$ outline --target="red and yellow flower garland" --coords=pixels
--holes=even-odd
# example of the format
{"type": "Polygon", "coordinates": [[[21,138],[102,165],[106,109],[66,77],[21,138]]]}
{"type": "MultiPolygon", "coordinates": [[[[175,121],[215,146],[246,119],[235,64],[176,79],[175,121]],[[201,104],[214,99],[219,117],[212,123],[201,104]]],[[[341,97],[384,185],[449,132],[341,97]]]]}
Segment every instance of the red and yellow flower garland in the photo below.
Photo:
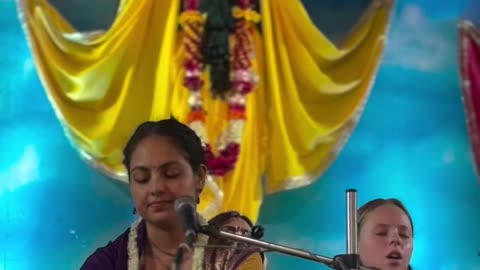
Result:
{"type": "Polygon", "coordinates": [[[236,21],[236,29],[234,35],[235,42],[232,51],[231,68],[232,88],[226,99],[228,106],[228,125],[217,141],[217,147],[218,155],[216,156],[208,139],[205,126],[206,116],[203,107],[201,92],[204,83],[201,77],[205,68],[202,59],[200,47],[206,18],[199,10],[199,0],[185,0],[183,11],[180,17],[180,23],[184,32],[183,44],[185,53],[184,64],[185,72],[184,85],[190,92],[189,104],[190,110],[187,121],[189,125],[201,138],[205,146],[205,153],[210,174],[214,176],[223,176],[233,170],[238,159],[246,118],[246,96],[255,88],[257,77],[252,68],[252,60],[254,53],[252,36],[253,30],[252,26],[260,21],[260,15],[252,9],[253,0],[237,0],[237,6],[231,10],[236,21]]]}

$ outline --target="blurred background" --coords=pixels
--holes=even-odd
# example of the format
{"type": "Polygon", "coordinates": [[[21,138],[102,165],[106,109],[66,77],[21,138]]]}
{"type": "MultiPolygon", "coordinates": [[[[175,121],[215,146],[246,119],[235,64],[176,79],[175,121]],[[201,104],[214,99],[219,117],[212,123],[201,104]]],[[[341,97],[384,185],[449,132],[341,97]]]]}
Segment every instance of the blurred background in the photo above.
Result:
{"type": "MultiPolygon", "coordinates": [[[[338,159],[318,181],[308,187],[266,196],[258,222],[266,227],[266,239],[277,243],[304,248],[329,257],[345,251],[345,190],[352,187],[358,190],[359,204],[377,197],[395,197],[401,199],[411,212],[415,225],[415,247],[412,262],[414,269],[465,270],[480,269],[480,186],[476,175],[467,132],[458,72],[457,24],[460,18],[467,18],[480,26],[480,1],[454,0],[445,1],[421,0],[398,0],[395,7],[384,57],[364,113],[359,124],[338,159]]],[[[125,230],[134,219],[131,211],[133,207],[127,186],[103,175],[86,164],[67,140],[41,85],[17,16],[15,0],[0,0],[0,270],[41,269],[78,269],[89,254],[125,230]]],[[[303,0],[310,15],[320,29],[333,41],[340,42],[371,1],[322,0],[303,0]]],[[[107,29],[114,18],[117,0],[50,0],[79,30],[107,29]]],[[[318,264],[276,254],[269,254],[269,269],[327,269],[318,264]]]]}

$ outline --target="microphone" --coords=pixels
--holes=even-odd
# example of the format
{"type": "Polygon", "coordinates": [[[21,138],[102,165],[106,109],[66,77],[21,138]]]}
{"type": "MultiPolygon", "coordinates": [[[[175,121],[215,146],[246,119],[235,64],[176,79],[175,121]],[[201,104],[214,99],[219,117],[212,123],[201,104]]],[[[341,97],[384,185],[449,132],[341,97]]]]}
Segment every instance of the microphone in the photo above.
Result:
{"type": "Polygon", "coordinates": [[[196,214],[196,200],[189,196],[184,196],[176,199],[174,203],[174,207],[177,215],[181,221],[184,233],[185,233],[186,242],[191,248],[195,241],[198,229],[196,214]]]}

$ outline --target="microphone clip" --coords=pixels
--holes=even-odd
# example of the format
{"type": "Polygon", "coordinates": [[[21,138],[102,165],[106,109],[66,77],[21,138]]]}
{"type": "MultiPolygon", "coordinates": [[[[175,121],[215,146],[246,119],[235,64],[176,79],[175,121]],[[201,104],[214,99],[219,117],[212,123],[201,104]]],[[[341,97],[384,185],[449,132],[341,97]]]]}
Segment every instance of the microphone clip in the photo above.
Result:
{"type": "Polygon", "coordinates": [[[360,269],[360,259],[359,254],[341,254],[333,257],[333,263],[332,268],[336,269],[347,270],[355,270],[360,269]]]}

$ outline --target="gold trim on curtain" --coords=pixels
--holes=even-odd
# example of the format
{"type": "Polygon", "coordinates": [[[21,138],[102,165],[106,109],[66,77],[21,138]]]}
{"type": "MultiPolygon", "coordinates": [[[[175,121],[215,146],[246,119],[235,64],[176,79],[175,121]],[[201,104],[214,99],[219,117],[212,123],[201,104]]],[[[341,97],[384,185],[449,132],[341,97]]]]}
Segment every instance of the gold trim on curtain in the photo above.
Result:
{"type": "MultiPolygon", "coordinates": [[[[299,0],[280,1],[272,0],[261,0],[262,33],[254,33],[255,51],[254,68],[261,78],[258,85],[247,98],[246,122],[240,155],[234,171],[226,176],[212,180],[202,196],[200,210],[208,209],[207,217],[225,210],[237,210],[256,221],[263,196],[261,178],[265,175],[267,192],[275,192],[307,185],[319,177],[336,157],[356,124],[366,102],[381,58],[393,0],[375,0],[341,47],[337,47],[316,28],[299,0]]],[[[163,0],[121,1],[117,17],[109,30],[79,33],[45,0],[17,0],[19,14],[39,73],[50,101],[71,143],[93,167],[112,177],[126,182],[126,174],[121,164],[123,147],[135,127],[143,121],[164,119],[173,115],[184,123],[189,109],[187,101],[190,92],[183,87],[183,50],[181,45],[182,33],[178,26],[180,0],[163,0]]],[[[203,91],[204,109],[209,113],[205,124],[212,143],[227,123],[226,104],[210,97],[208,77],[203,91]]]]}

